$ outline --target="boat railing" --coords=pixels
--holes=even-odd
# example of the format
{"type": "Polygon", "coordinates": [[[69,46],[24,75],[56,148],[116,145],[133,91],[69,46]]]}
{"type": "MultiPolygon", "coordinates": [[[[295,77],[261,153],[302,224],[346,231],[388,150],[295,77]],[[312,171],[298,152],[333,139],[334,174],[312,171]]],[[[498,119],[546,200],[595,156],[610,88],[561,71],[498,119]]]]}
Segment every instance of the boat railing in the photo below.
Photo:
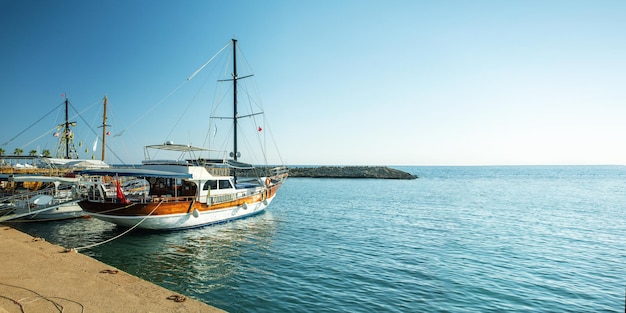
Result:
{"type": "Polygon", "coordinates": [[[16,193],[10,196],[5,196],[7,197],[0,198],[0,203],[9,202],[19,200],[27,200],[34,196],[39,195],[47,195],[54,196],[55,191],[54,188],[44,188],[46,189],[42,189],[34,191],[25,191],[16,193]]]}
{"type": "MultiPolygon", "coordinates": [[[[194,196],[182,196],[162,195],[158,196],[154,195],[152,196],[136,198],[130,197],[126,198],[134,202],[141,202],[143,203],[148,201],[151,202],[188,202],[193,201],[197,198],[194,196]]],[[[233,193],[213,195],[209,195],[207,198],[207,204],[210,205],[220,203],[231,202],[246,196],[248,194],[245,192],[236,192],[238,193],[233,193]]]]}
{"type": "Polygon", "coordinates": [[[269,177],[274,178],[286,176],[288,175],[289,170],[287,166],[277,166],[273,167],[260,167],[260,174],[259,176],[269,177]]]}
{"type": "MultiPolygon", "coordinates": [[[[196,197],[184,196],[178,196],[178,197],[166,194],[167,195],[126,195],[125,199],[133,203],[147,203],[154,202],[152,203],[165,202],[186,202],[193,201],[196,197]]],[[[120,201],[115,195],[112,196],[110,195],[103,198],[98,195],[94,195],[93,193],[89,193],[88,200],[93,202],[110,203],[114,203],[120,201]]]]}
{"type": "Polygon", "coordinates": [[[283,176],[284,174],[288,174],[289,170],[290,169],[286,166],[276,166],[278,167],[270,168],[269,170],[270,176],[283,176]]]}
{"type": "MultiPolygon", "coordinates": [[[[129,194],[125,195],[126,200],[136,203],[181,202],[188,202],[197,200],[195,196],[175,196],[170,194],[156,195],[149,195],[142,193],[138,194],[129,194]]],[[[246,196],[250,195],[255,192],[251,193],[247,191],[238,191],[238,192],[222,194],[210,195],[206,196],[207,204],[210,205],[220,203],[231,202],[246,196]]],[[[112,191],[108,190],[104,192],[105,197],[101,197],[99,193],[92,189],[88,194],[87,199],[92,202],[111,203],[119,201],[116,197],[116,194],[112,191]]]]}
{"type": "Polygon", "coordinates": [[[154,203],[163,202],[167,203],[168,202],[188,202],[192,201],[196,198],[195,197],[185,196],[179,196],[177,197],[169,195],[164,195],[160,196],[150,196],[149,201],[154,203]]]}
{"type": "Polygon", "coordinates": [[[207,204],[209,205],[217,203],[227,202],[236,200],[237,198],[236,194],[222,194],[220,195],[212,195],[206,198],[208,199],[207,204]]]}
{"type": "Polygon", "coordinates": [[[13,195],[0,198],[0,203],[5,204],[12,204],[17,205],[21,207],[29,207],[34,204],[29,203],[30,199],[36,196],[41,195],[45,195],[53,197],[53,203],[62,203],[60,202],[76,199],[79,197],[70,190],[56,190],[53,188],[45,188],[40,190],[32,191],[25,191],[17,193],[13,195]]]}
{"type": "Polygon", "coordinates": [[[287,177],[289,171],[288,167],[284,166],[277,166],[273,167],[265,166],[258,166],[251,170],[243,170],[237,173],[239,177],[249,178],[251,177],[258,178],[270,178],[274,180],[279,180],[279,178],[287,177]]]}
{"type": "Polygon", "coordinates": [[[207,170],[211,175],[216,176],[228,176],[230,173],[231,168],[219,167],[206,167],[207,170]]]}
{"type": "Polygon", "coordinates": [[[167,159],[159,160],[155,160],[149,159],[151,160],[144,160],[142,161],[142,165],[191,165],[185,160],[165,160],[167,159]]]}
{"type": "MultiPolygon", "coordinates": [[[[259,176],[266,176],[270,177],[275,176],[282,176],[289,173],[289,168],[286,166],[280,166],[270,167],[260,166],[254,168],[253,171],[257,172],[259,176]]],[[[225,176],[229,175],[232,169],[227,167],[206,167],[210,174],[217,176],[225,176]]],[[[242,173],[246,172],[246,170],[243,170],[242,173]]],[[[246,176],[245,174],[241,176],[246,176]]]]}
{"type": "MultiPolygon", "coordinates": [[[[161,196],[153,196],[147,199],[145,197],[146,201],[155,202],[188,202],[192,201],[196,199],[196,197],[188,196],[176,197],[169,195],[163,195],[161,196]]],[[[209,201],[207,204],[212,204],[235,201],[246,193],[237,194],[231,193],[229,194],[217,195],[209,196],[207,197],[209,201]]],[[[127,199],[133,201],[133,198],[129,198],[127,199]]],[[[142,198],[137,200],[142,201],[142,198]]]]}

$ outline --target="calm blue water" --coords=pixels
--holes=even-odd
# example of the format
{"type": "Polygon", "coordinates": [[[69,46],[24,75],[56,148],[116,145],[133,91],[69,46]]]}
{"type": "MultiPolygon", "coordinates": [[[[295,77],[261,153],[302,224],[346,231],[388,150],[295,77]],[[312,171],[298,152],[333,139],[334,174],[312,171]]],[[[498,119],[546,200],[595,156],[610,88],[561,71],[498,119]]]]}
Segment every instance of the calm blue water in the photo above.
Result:
{"type": "MultiPolygon", "coordinates": [[[[82,252],[104,262],[155,283],[231,312],[623,312],[626,284],[626,166],[600,167],[406,167],[402,169],[421,176],[418,180],[407,181],[289,178],[266,213],[244,220],[200,229],[167,233],[132,233],[113,242],[82,252]]],[[[41,225],[31,224],[17,225],[20,229],[66,247],[77,247],[113,237],[122,230],[93,218],[41,225]]]]}

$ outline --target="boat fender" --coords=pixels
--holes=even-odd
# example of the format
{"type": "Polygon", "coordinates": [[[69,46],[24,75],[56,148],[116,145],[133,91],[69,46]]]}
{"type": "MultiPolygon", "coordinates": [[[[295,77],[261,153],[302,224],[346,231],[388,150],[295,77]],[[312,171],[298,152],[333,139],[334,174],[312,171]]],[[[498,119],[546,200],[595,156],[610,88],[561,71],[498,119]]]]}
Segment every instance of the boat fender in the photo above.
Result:
{"type": "Polygon", "coordinates": [[[244,202],[242,205],[243,209],[246,210],[247,210],[248,206],[247,207],[247,203],[244,202]]]}
{"type": "Polygon", "coordinates": [[[268,204],[268,203],[267,199],[265,199],[264,198],[263,203],[266,207],[268,204]]]}
{"type": "Polygon", "coordinates": [[[192,215],[196,218],[198,218],[200,214],[200,213],[197,208],[193,210],[192,215]]]}
{"type": "Polygon", "coordinates": [[[270,178],[266,178],[265,183],[266,187],[269,187],[271,182],[270,178]]]}

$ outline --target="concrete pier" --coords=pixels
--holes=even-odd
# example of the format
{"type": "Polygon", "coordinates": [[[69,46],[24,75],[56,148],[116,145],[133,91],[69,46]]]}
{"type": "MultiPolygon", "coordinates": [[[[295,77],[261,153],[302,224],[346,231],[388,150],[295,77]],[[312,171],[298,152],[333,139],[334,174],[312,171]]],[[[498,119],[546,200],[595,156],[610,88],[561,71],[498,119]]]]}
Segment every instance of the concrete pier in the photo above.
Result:
{"type": "Polygon", "coordinates": [[[0,313],[11,312],[166,312],[225,312],[198,301],[181,295],[114,268],[87,256],[74,252],[65,252],[65,248],[49,243],[6,226],[0,225],[0,313]]]}

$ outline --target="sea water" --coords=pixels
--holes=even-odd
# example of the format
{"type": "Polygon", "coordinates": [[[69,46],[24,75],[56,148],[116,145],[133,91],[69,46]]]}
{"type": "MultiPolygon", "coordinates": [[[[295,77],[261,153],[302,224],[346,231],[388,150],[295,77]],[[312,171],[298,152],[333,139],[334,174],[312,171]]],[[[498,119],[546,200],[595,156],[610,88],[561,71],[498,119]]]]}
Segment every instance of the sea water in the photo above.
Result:
{"type": "MultiPolygon", "coordinates": [[[[514,166],[508,167],[403,167],[399,168],[421,177],[416,180],[332,179],[289,178],[266,213],[239,221],[186,231],[158,233],[134,231],[112,242],[81,252],[144,279],[230,312],[624,312],[626,281],[626,166],[564,166],[560,167],[514,166]]],[[[79,247],[107,240],[125,231],[111,224],[93,219],[79,219],[66,222],[14,224],[18,228],[66,247],[79,247]]]]}

